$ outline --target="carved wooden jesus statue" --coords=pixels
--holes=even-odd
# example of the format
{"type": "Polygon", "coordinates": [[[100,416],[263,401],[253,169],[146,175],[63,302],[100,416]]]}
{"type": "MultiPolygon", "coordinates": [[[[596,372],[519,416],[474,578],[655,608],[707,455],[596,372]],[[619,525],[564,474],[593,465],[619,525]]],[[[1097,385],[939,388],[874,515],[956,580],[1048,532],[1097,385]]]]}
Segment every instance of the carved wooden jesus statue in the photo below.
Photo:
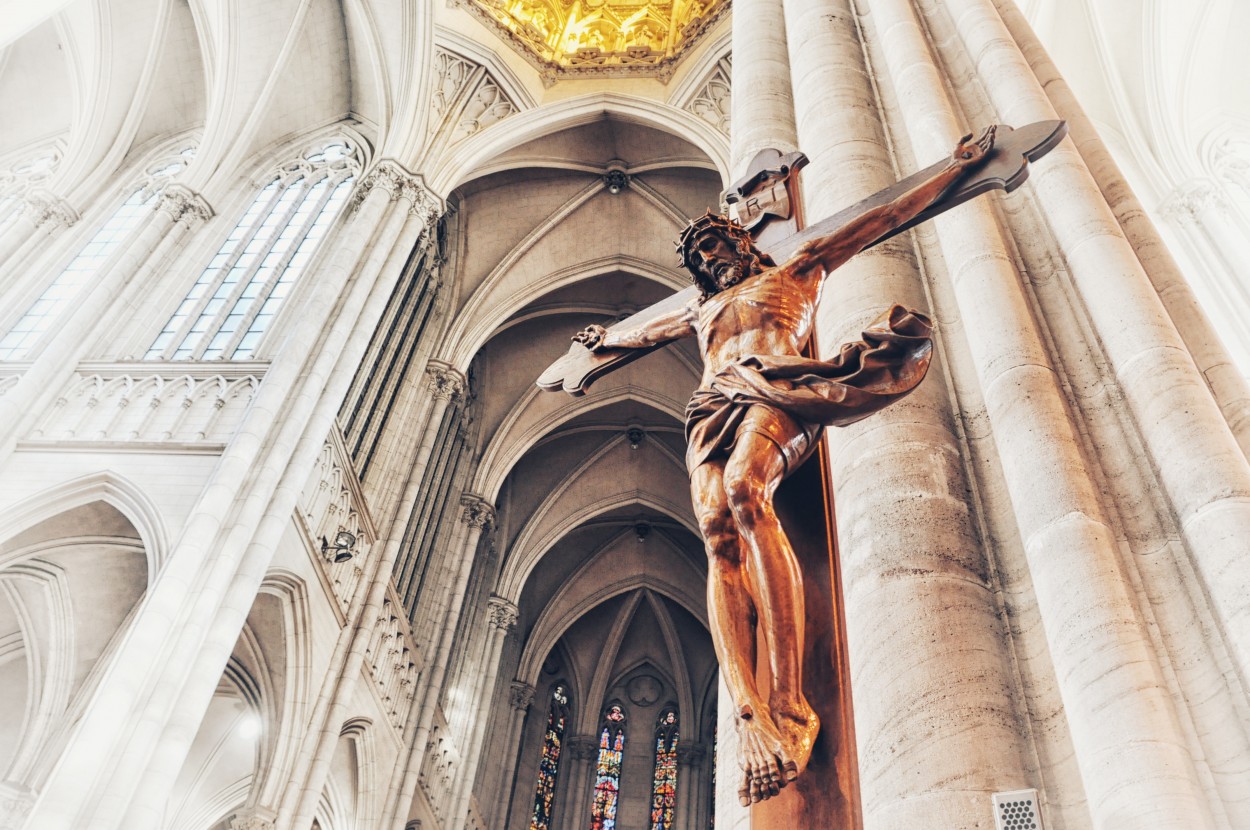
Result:
{"type": "Polygon", "coordinates": [[[777,487],[814,449],[824,426],[854,423],[907,394],[924,378],[931,357],[930,324],[924,315],[894,306],[870,325],[862,341],[848,344],[829,362],[803,357],[824,280],[851,257],[930,207],[968,171],[980,165],[994,144],[993,126],[974,139],[966,137],[943,168],[893,200],[862,214],[832,234],[808,241],[780,266],[756,248],[749,234],[729,219],[710,213],[690,224],[678,243],[679,254],[699,290],[699,297],[636,328],[616,332],[592,324],[573,339],[591,350],[647,348],[682,337],[697,336],[704,365],[702,380],[687,409],[687,462],[695,511],[709,558],[708,606],[711,631],[723,676],[735,704],[743,778],[738,793],[744,805],[774,796],[804,770],[821,724],[802,692],[801,668],[804,645],[804,597],[799,564],[772,506],[777,487]],[[756,626],[767,649],[771,680],[768,690],[756,688],[756,626]]]}

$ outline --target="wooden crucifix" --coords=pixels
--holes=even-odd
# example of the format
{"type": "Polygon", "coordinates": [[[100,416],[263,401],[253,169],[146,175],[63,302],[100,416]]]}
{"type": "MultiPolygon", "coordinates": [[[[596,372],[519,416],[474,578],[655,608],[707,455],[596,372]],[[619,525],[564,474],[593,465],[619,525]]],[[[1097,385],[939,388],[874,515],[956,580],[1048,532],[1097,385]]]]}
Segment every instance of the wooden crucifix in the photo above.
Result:
{"type": "Polygon", "coordinates": [[[592,326],[575,336],[569,351],[538,378],[539,387],[581,395],[596,378],[672,340],[696,335],[706,368],[687,411],[687,459],[694,507],[709,557],[709,621],[723,677],[733,699],[740,768],[739,795],[757,826],[829,827],[858,830],[861,822],[840,581],[834,549],[833,508],[821,438],[824,426],[854,423],[909,393],[925,377],[932,351],[928,318],[894,305],[830,360],[817,360],[811,337],[820,285],[827,275],[859,252],[987,191],[1015,189],[1027,176],[1029,163],[1056,146],[1067,133],[1065,122],[1048,120],[1016,130],[1001,125],[964,139],[951,156],[811,227],[802,230],[796,175],[806,157],[766,150],[754,159],[747,176],[726,193],[734,221],[710,213],[690,223],[677,248],[695,284],[609,328],[592,326]]]}

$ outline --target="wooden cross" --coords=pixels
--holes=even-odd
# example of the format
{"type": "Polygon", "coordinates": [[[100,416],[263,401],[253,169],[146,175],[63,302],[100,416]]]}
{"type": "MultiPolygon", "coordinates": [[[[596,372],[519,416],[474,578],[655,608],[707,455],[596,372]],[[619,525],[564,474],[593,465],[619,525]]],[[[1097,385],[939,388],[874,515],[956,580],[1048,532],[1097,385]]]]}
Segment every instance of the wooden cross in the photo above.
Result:
{"type": "MultiPolygon", "coordinates": [[[[764,150],[754,158],[746,176],[724,194],[733,218],[753,233],[757,246],[780,265],[809,239],[833,234],[866,211],[887,203],[938,173],[948,164],[945,159],[807,228],[800,230],[796,207],[796,173],[808,160],[800,152],[783,156],[776,150],[764,150]]],[[[1017,130],[1004,125],[998,126],[994,145],[986,162],[929,208],[904,225],[874,241],[868,248],[984,193],[998,188],[1010,193],[1028,177],[1028,162],[1037,159],[1057,145],[1067,133],[1066,121],[1040,121],[1017,130]]],[[[551,392],[562,389],[575,396],[584,395],[593,381],[657,348],[592,351],[574,342],[566,353],[538,377],[537,386],[551,392]]],[[[698,294],[693,285],[666,298],[611,326],[608,331],[637,329],[652,318],[684,306],[698,294]]]]}
{"type": "MultiPolygon", "coordinates": [[[[753,830],[783,827],[861,830],[862,823],[845,622],[827,454],[822,441],[816,453],[783,482],[774,499],[775,509],[798,559],[803,580],[806,637],[802,673],[805,696],[821,719],[821,728],[805,773],[778,795],[753,805],[750,814],[753,830]]],[[[807,240],[833,234],[864,212],[887,203],[938,173],[947,165],[946,159],[808,228],[803,228],[796,173],[808,162],[804,154],[764,150],[753,159],[745,177],[724,194],[733,218],[751,233],[757,246],[781,265],[807,240]]],[[[1028,176],[1028,165],[1058,144],[1068,132],[1064,121],[1045,121],[1016,130],[999,125],[993,149],[984,163],[910,222],[874,241],[868,248],[991,189],[1014,190],[1028,176]]],[[[536,381],[541,388],[583,395],[594,380],[653,349],[590,350],[576,343],[536,381]]],[[[634,330],[655,317],[686,305],[698,295],[693,285],[615,324],[610,330],[634,330]]],[[[768,668],[766,643],[758,643],[757,686],[766,689],[768,668]]],[[[809,343],[808,357],[816,348],[809,343]]]]}

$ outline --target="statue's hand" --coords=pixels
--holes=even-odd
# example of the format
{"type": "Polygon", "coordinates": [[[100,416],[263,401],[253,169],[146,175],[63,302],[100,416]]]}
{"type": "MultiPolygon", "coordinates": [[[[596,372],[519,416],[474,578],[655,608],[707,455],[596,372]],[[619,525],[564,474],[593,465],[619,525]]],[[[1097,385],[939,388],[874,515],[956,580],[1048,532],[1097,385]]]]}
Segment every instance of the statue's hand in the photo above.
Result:
{"type": "Polygon", "coordinates": [[[951,166],[965,169],[975,167],[983,161],[993,146],[996,132],[996,125],[990,125],[974,141],[971,132],[963,138],[952,154],[951,166]]]}
{"type": "Polygon", "coordinates": [[[605,327],[597,324],[591,324],[584,329],[573,336],[572,341],[580,344],[592,351],[599,351],[602,347],[602,342],[607,333],[605,327]]]}

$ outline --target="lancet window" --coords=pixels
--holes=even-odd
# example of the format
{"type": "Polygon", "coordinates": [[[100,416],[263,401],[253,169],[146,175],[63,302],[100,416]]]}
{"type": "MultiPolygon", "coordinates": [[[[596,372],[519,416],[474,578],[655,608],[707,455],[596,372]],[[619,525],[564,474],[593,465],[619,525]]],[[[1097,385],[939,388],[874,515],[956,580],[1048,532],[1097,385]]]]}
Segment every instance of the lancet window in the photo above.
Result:
{"type": "Polygon", "coordinates": [[[547,725],[539,767],[538,778],[531,821],[530,830],[548,830],[551,826],[555,792],[560,761],[563,752],[564,736],[569,714],[567,689],[564,684],[558,684],[554,687],[549,706],[547,725]]]}
{"type": "Polygon", "coordinates": [[[357,148],[345,139],[338,138],[313,148],[283,166],[259,192],[145,354],[145,359],[242,360],[254,357],[256,349],[347,200],[361,165],[357,148]]]}
{"type": "Polygon", "coordinates": [[[673,830],[676,802],[678,725],[676,712],[670,709],[663,712],[658,719],[655,736],[655,758],[652,789],[651,830],[673,830]]]}
{"type": "Polygon", "coordinates": [[[147,169],[143,178],[79,252],[0,340],[0,360],[23,360],[60,315],[78,299],[83,290],[98,274],[154,206],[160,192],[183,171],[194,155],[194,148],[186,148],[172,158],[166,158],[147,169]]]}
{"type": "Polygon", "coordinates": [[[614,830],[619,802],[620,779],[625,741],[626,715],[619,704],[610,704],[605,711],[602,722],[596,769],[594,795],[592,810],[591,830],[614,830]]]}

